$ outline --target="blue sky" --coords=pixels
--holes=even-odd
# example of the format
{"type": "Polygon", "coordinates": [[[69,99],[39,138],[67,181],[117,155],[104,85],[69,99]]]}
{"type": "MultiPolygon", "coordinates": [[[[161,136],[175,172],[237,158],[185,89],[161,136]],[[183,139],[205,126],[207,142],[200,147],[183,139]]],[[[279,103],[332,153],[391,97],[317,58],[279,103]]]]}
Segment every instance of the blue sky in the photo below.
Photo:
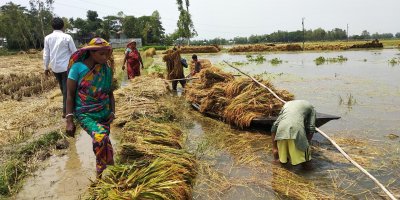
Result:
{"type": "MultiPolygon", "coordinates": [[[[386,32],[395,33],[400,31],[400,0],[279,0],[191,0],[190,12],[191,12],[195,27],[199,35],[197,39],[221,37],[226,38],[232,38],[236,36],[249,36],[253,34],[261,34],[270,33],[279,30],[286,30],[290,31],[294,30],[301,29],[301,18],[305,16],[305,23],[306,29],[314,29],[320,27],[326,29],[332,29],[336,27],[345,29],[348,23],[350,35],[359,34],[364,30],[368,30],[371,34],[377,32],[381,33],[386,32]]],[[[108,15],[116,15],[119,11],[123,11],[127,15],[132,15],[136,16],[149,15],[155,10],[159,11],[165,28],[167,33],[173,32],[176,28],[176,22],[178,18],[178,13],[176,4],[176,0],[62,0],[55,0],[54,11],[58,16],[67,17],[80,17],[85,18],[87,10],[93,10],[97,11],[100,17],[108,15]]],[[[12,0],[15,3],[28,6],[28,0],[12,0]]],[[[10,0],[0,0],[0,5],[3,5],[10,0]]]]}

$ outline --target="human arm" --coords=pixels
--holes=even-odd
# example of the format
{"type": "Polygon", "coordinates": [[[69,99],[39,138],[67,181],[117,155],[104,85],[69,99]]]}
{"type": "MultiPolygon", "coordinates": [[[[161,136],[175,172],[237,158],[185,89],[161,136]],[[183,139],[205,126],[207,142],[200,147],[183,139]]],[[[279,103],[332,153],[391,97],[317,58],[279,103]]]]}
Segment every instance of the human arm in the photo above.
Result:
{"type": "Polygon", "coordinates": [[[316,116],[316,112],[314,108],[312,106],[310,113],[308,114],[306,128],[306,135],[309,142],[310,142],[315,132],[315,126],[316,116]]]}
{"type": "Polygon", "coordinates": [[[113,93],[113,91],[111,91],[109,95],[110,99],[110,103],[112,115],[113,119],[115,119],[115,99],[113,93]]]}
{"type": "Polygon", "coordinates": [[[140,68],[144,69],[144,66],[141,55],[139,54],[141,53],[138,53],[139,59],[139,61],[142,67],[140,68]]]}
{"type": "Polygon", "coordinates": [[[122,66],[122,70],[125,70],[125,66],[127,59],[128,53],[126,52],[124,57],[122,66]]]}
{"type": "Polygon", "coordinates": [[[68,43],[68,44],[71,56],[75,51],[76,53],[77,49],[73,40],[71,36],[68,43]]]}
{"type": "Polygon", "coordinates": [[[66,114],[67,112],[66,121],[66,131],[68,136],[74,136],[76,128],[73,119],[74,105],[74,101],[76,93],[77,83],[75,80],[68,78],[67,83],[67,90],[66,109],[66,114]]]}
{"type": "Polygon", "coordinates": [[[47,38],[45,38],[44,43],[43,55],[44,67],[44,72],[46,76],[49,76],[50,72],[49,68],[50,56],[50,50],[48,44],[47,38]]]}

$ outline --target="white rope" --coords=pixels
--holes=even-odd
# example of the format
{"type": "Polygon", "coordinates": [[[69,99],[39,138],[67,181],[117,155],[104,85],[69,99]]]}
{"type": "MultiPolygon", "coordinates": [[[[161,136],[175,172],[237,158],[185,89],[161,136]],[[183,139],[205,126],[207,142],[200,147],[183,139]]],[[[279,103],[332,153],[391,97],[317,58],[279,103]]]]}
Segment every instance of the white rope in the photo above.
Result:
{"type": "MultiPolygon", "coordinates": [[[[315,129],[323,136],[330,141],[335,148],[348,160],[361,171],[371,179],[388,195],[390,199],[394,200],[398,200],[397,199],[392,193],[373,176],[366,170],[350,157],[338,144],[325,133],[321,130],[318,128],[315,129]]],[[[249,75],[243,72],[226,61],[224,61],[227,65],[237,70],[241,73],[250,78],[258,84],[264,88],[265,88],[270,92],[283,103],[287,103],[277,95],[271,89],[266,86],[249,75]]]]}

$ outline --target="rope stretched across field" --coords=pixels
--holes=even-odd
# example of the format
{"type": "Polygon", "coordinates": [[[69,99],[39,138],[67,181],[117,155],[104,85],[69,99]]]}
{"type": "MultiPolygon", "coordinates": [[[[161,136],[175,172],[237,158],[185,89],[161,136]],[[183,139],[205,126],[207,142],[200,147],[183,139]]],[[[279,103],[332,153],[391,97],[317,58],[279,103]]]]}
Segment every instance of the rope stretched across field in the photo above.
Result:
{"type": "MultiPolygon", "coordinates": [[[[321,130],[318,128],[315,129],[323,136],[330,141],[335,148],[348,160],[361,171],[365,174],[371,179],[388,195],[390,199],[394,200],[398,200],[397,199],[390,191],[386,189],[386,187],[382,184],[373,176],[366,170],[350,157],[338,144],[325,133],[321,130]]],[[[256,79],[237,68],[233,66],[229,63],[226,61],[224,61],[227,65],[235,69],[244,75],[248,77],[258,84],[262,87],[266,89],[282,102],[285,103],[287,102],[282,99],[278,95],[265,85],[258,81],[256,79]]]]}

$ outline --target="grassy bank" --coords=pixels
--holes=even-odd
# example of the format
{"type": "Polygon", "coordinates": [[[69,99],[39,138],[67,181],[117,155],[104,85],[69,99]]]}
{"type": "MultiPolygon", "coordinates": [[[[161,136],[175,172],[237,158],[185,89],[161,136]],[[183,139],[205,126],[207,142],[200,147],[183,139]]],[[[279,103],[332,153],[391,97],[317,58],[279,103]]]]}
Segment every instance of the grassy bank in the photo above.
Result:
{"type": "Polygon", "coordinates": [[[10,195],[14,194],[21,188],[22,184],[22,180],[35,170],[39,162],[45,159],[50,156],[50,151],[55,148],[55,144],[61,139],[64,138],[59,133],[54,131],[43,135],[37,139],[31,141],[21,145],[17,148],[10,149],[10,151],[6,159],[0,166],[0,198],[4,198],[10,195]]]}

